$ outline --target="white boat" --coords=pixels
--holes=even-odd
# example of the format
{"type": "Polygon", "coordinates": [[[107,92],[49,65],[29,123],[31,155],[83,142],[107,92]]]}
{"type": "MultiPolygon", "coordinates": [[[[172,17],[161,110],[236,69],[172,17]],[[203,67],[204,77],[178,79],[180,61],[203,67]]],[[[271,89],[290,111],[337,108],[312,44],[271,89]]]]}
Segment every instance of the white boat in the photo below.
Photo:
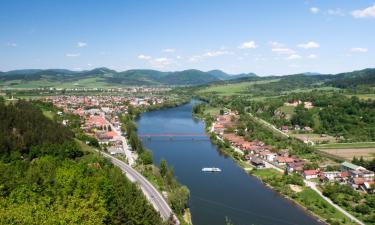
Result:
{"type": "Polygon", "coordinates": [[[206,167],[201,169],[203,170],[201,171],[206,172],[221,172],[221,169],[220,168],[212,167],[206,167]]]}

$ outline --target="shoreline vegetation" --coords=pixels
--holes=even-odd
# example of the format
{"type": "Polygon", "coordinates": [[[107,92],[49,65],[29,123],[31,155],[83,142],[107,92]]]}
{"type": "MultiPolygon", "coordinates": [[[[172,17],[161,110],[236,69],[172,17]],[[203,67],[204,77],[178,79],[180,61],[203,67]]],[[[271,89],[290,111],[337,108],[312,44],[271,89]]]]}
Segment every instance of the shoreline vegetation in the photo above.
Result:
{"type": "Polygon", "coordinates": [[[190,211],[187,206],[190,193],[189,189],[184,185],[180,184],[175,177],[173,167],[169,166],[166,160],[161,159],[158,166],[152,159],[152,152],[144,147],[142,142],[137,134],[137,125],[135,121],[142,113],[152,111],[176,107],[187,103],[189,99],[183,98],[182,99],[171,101],[167,101],[160,105],[148,107],[141,110],[134,108],[129,108],[128,115],[121,115],[121,121],[125,126],[122,132],[125,132],[133,151],[137,152],[139,156],[135,168],[139,172],[149,180],[163,196],[165,198],[180,221],[181,225],[187,225],[192,224],[190,211]]]}
{"type": "Polygon", "coordinates": [[[239,166],[247,173],[253,176],[263,183],[265,187],[269,188],[279,194],[286,199],[297,205],[307,213],[315,218],[319,221],[326,224],[332,224],[336,225],[343,224],[352,225],[356,224],[329,204],[310,188],[304,185],[302,177],[295,175],[284,174],[272,168],[262,169],[256,169],[249,164],[242,160],[242,155],[235,151],[229,142],[225,140],[221,140],[215,133],[211,132],[211,125],[214,120],[212,116],[204,111],[194,110],[194,108],[192,113],[195,118],[203,120],[205,123],[205,130],[213,144],[217,146],[220,152],[232,158],[236,163],[239,166]],[[292,188],[297,186],[297,190],[292,188]]]}

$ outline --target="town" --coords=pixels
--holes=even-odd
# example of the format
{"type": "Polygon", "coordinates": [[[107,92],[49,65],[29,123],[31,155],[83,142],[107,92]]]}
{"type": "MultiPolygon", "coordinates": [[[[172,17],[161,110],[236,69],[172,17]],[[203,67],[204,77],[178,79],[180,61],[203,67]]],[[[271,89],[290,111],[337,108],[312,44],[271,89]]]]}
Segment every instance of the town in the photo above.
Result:
{"type": "MultiPolygon", "coordinates": [[[[125,159],[130,166],[133,166],[137,158],[137,153],[133,151],[126,138],[126,133],[121,129],[122,125],[118,115],[127,114],[130,107],[131,108],[143,108],[154,105],[159,105],[163,104],[166,98],[160,97],[146,97],[142,98],[117,96],[76,96],[62,95],[58,96],[48,97],[43,100],[46,102],[50,102],[62,111],[57,112],[58,115],[69,114],[77,115],[82,122],[81,129],[88,135],[95,138],[103,149],[111,155],[120,157],[125,159]]],[[[63,125],[69,125],[70,120],[62,120],[63,125]]]]}
{"type": "MultiPolygon", "coordinates": [[[[296,173],[301,175],[306,180],[313,180],[320,183],[333,182],[338,182],[343,185],[348,185],[356,190],[367,193],[374,193],[374,172],[346,161],[341,163],[340,170],[334,171],[327,171],[327,165],[321,168],[313,169],[306,169],[307,160],[302,159],[297,156],[290,155],[287,149],[276,151],[273,146],[267,145],[260,140],[246,141],[243,136],[239,136],[234,132],[225,132],[228,130],[233,130],[239,117],[237,112],[228,111],[216,117],[216,121],[212,124],[211,131],[218,135],[221,140],[228,140],[231,144],[234,150],[242,155],[244,160],[257,169],[268,168],[273,168],[280,171],[284,171],[288,173],[296,173]]],[[[311,108],[312,107],[311,103],[306,103],[305,101],[304,105],[311,108]]],[[[287,127],[281,128],[282,132],[288,132],[287,127]]]]}

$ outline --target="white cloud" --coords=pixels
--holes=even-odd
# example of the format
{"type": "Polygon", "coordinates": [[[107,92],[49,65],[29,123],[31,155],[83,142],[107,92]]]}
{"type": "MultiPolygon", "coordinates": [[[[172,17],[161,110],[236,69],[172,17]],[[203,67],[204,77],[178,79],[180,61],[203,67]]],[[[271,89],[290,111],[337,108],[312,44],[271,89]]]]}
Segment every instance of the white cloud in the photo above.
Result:
{"type": "Polygon", "coordinates": [[[279,48],[272,48],[271,51],[276,53],[279,54],[290,55],[294,53],[295,53],[295,51],[291,49],[282,47],[277,47],[279,48]]]}
{"type": "Polygon", "coordinates": [[[162,51],[168,53],[173,53],[177,50],[176,49],[170,48],[165,48],[167,49],[163,49],[162,51]]]}
{"type": "Polygon", "coordinates": [[[310,10],[311,13],[315,14],[319,13],[320,9],[316,7],[311,7],[310,10]]]}
{"type": "Polygon", "coordinates": [[[254,41],[250,41],[242,43],[239,47],[241,49],[253,49],[258,47],[255,43],[254,41]]]}
{"type": "Polygon", "coordinates": [[[202,60],[203,57],[200,55],[193,55],[195,56],[191,56],[189,59],[190,62],[197,62],[201,60],[202,60]]]}
{"type": "Polygon", "coordinates": [[[68,53],[67,52],[66,57],[79,57],[80,55],[80,53],[68,53]]]}
{"type": "Polygon", "coordinates": [[[339,8],[335,9],[329,9],[327,12],[328,15],[337,16],[345,16],[345,12],[343,11],[339,8]]]}
{"type": "Polygon", "coordinates": [[[234,53],[230,51],[225,51],[219,50],[217,51],[212,51],[206,52],[200,55],[194,55],[189,58],[190,63],[191,62],[195,62],[203,60],[205,58],[217,57],[225,55],[233,55],[234,53]]]}
{"type": "Polygon", "coordinates": [[[7,46],[12,47],[18,47],[18,45],[19,44],[15,43],[11,42],[13,43],[7,43],[7,46]]]}
{"type": "Polygon", "coordinates": [[[369,50],[368,49],[359,47],[354,47],[356,48],[352,48],[351,47],[350,52],[357,53],[365,53],[369,50]]]}
{"type": "Polygon", "coordinates": [[[207,52],[202,56],[207,57],[215,57],[225,55],[233,54],[232,52],[226,51],[209,51],[211,52],[207,52]]]}
{"type": "Polygon", "coordinates": [[[315,48],[319,48],[320,46],[318,43],[311,41],[307,43],[304,43],[297,45],[299,48],[310,49],[315,48]]]}
{"type": "Polygon", "coordinates": [[[307,56],[309,57],[307,58],[312,59],[316,59],[318,56],[315,54],[311,54],[307,56]]]}
{"type": "Polygon", "coordinates": [[[302,58],[301,57],[301,56],[297,54],[293,54],[289,56],[285,59],[291,60],[298,59],[302,58]]]}
{"type": "Polygon", "coordinates": [[[149,63],[150,63],[152,67],[159,68],[165,68],[167,66],[172,64],[173,62],[173,60],[169,58],[163,57],[159,58],[156,58],[152,60],[149,61],[149,63]]]}
{"type": "Polygon", "coordinates": [[[176,59],[182,59],[183,57],[178,55],[177,57],[176,55],[176,59]]]}
{"type": "Polygon", "coordinates": [[[141,54],[139,56],[138,54],[138,59],[147,60],[151,59],[153,57],[141,54]]]}
{"type": "Polygon", "coordinates": [[[375,4],[371,6],[369,6],[369,7],[362,10],[356,10],[352,12],[352,16],[355,18],[375,18],[375,4]]]}
{"type": "Polygon", "coordinates": [[[271,47],[271,51],[277,54],[282,55],[290,55],[295,53],[296,52],[292,49],[285,47],[285,45],[281,43],[273,41],[274,42],[270,42],[271,47]]]}
{"type": "Polygon", "coordinates": [[[77,47],[82,48],[82,47],[86,47],[87,45],[87,43],[85,42],[78,42],[77,45],[77,47]]]}
{"type": "Polygon", "coordinates": [[[271,41],[270,44],[272,48],[282,48],[284,45],[280,43],[275,41],[271,41]]]}

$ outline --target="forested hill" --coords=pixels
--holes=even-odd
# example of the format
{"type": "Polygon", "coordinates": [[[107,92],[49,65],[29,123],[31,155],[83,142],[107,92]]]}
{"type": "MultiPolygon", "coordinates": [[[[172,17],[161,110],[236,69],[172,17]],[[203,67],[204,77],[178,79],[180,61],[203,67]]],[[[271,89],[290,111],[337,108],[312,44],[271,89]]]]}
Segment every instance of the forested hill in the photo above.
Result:
{"type": "Polygon", "coordinates": [[[374,87],[375,85],[375,68],[371,69],[367,69],[356,71],[338,74],[331,81],[327,82],[330,85],[341,88],[350,88],[360,86],[370,86],[374,87]]]}
{"type": "Polygon", "coordinates": [[[112,87],[135,86],[182,86],[205,85],[212,83],[232,83],[248,81],[261,80],[279,79],[279,82],[271,85],[278,86],[283,89],[289,89],[295,87],[295,83],[303,87],[320,85],[337,87],[338,88],[351,88],[361,86],[371,87],[375,86],[375,69],[367,69],[344,73],[336,74],[329,74],[307,73],[279,76],[268,76],[258,77],[255,73],[232,74],[228,74],[220,70],[202,71],[193,69],[180,71],[168,72],[163,72],[155,70],[139,69],[129,70],[120,72],[103,67],[85,71],[74,71],[62,69],[53,69],[41,70],[37,69],[25,70],[17,70],[5,72],[0,72],[0,88],[33,88],[46,87],[69,88],[78,88],[82,87],[89,88],[100,87],[104,88],[112,87]]]}
{"type": "Polygon", "coordinates": [[[187,70],[171,72],[163,72],[155,70],[141,70],[143,69],[130,70],[119,72],[105,68],[96,68],[96,69],[85,71],[72,71],[63,69],[31,70],[17,70],[5,72],[0,72],[0,86],[16,87],[21,86],[53,87],[62,83],[71,83],[72,86],[84,86],[91,82],[97,85],[111,86],[156,85],[198,85],[223,80],[229,80],[244,77],[252,77],[257,75],[252,73],[246,74],[231,75],[219,70],[205,72],[198,70],[187,70]]]}
{"type": "Polygon", "coordinates": [[[162,224],[160,216],[148,202],[137,186],[129,181],[121,172],[105,159],[82,151],[80,146],[74,139],[74,134],[68,129],[45,117],[42,112],[31,103],[22,101],[7,106],[0,97],[0,224],[132,224],[162,224]]]}

